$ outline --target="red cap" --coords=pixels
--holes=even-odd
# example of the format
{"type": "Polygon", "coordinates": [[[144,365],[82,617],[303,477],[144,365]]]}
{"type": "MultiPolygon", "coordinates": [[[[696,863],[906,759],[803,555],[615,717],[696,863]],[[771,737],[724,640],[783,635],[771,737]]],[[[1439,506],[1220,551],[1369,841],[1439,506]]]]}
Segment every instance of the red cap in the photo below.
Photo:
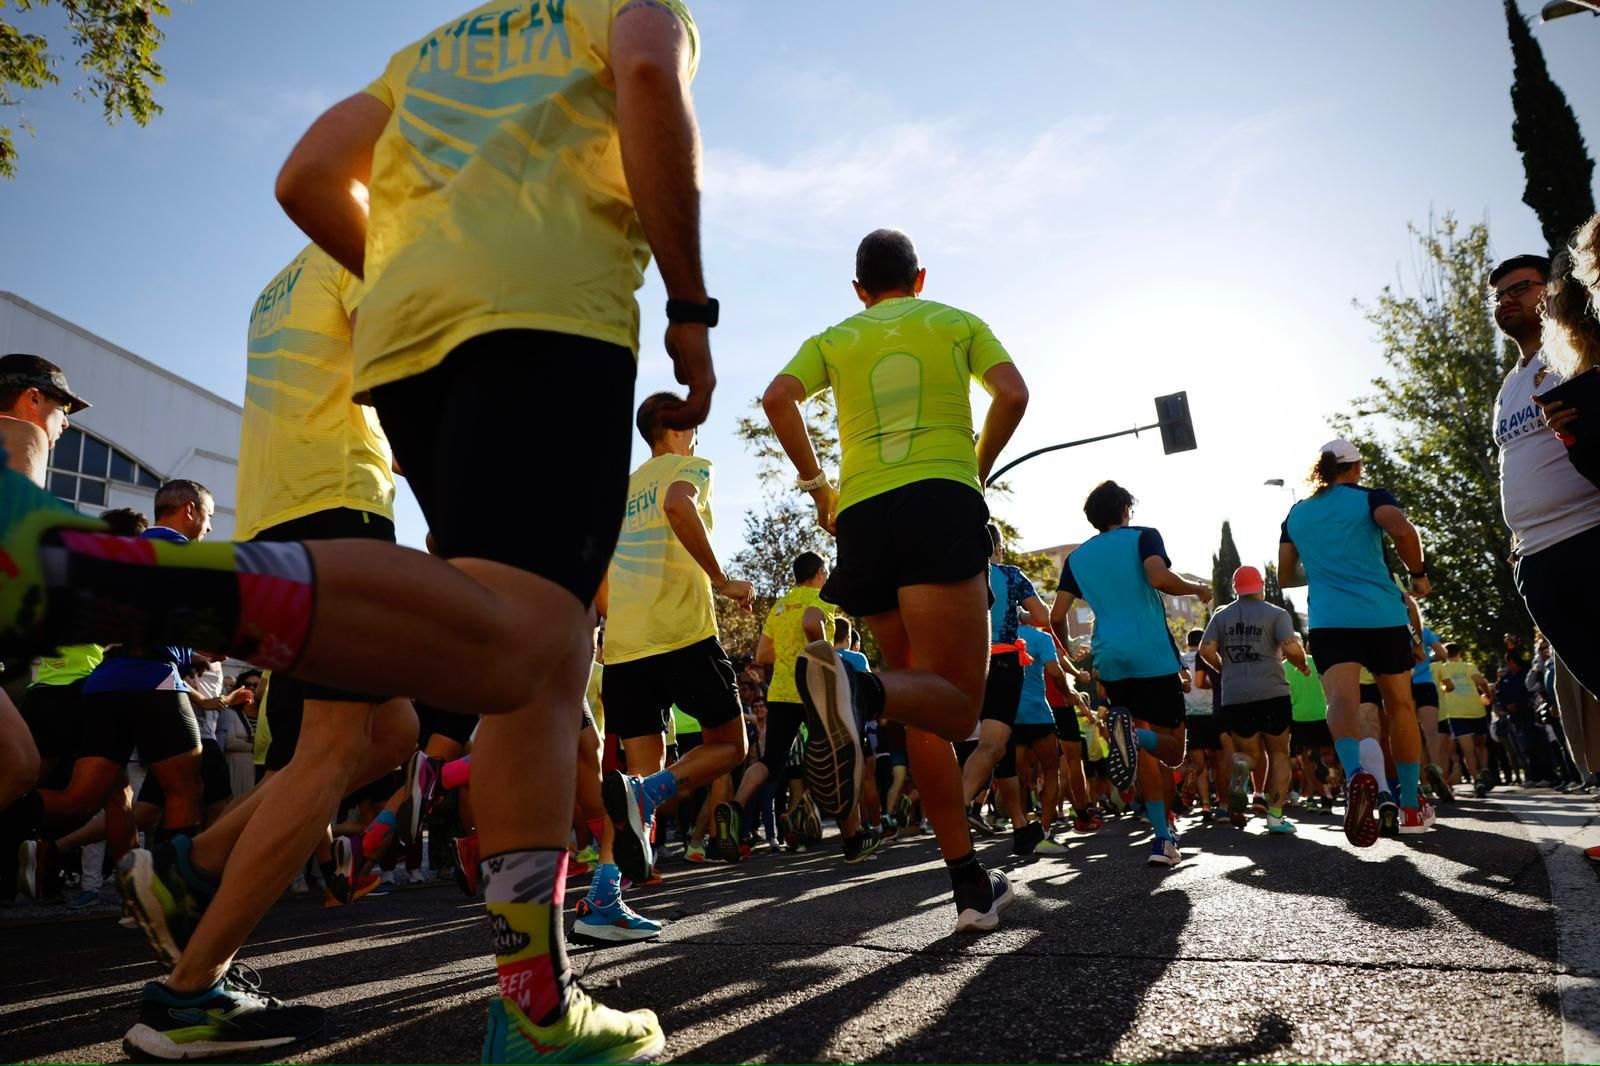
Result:
{"type": "Polygon", "coordinates": [[[1232,582],[1235,593],[1239,595],[1252,595],[1264,592],[1264,580],[1260,571],[1255,567],[1246,565],[1238,567],[1233,574],[1232,582]]]}

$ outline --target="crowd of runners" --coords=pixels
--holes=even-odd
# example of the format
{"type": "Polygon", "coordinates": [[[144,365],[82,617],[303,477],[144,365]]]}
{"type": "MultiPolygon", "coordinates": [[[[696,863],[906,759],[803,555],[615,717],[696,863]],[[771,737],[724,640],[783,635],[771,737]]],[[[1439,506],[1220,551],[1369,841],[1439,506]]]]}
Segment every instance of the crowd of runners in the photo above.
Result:
{"type": "Polygon", "coordinates": [[[857,313],[805,340],[764,392],[762,408],[836,556],[807,552],[737,664],[719,640],[716,599],[749,609],[754,591],[711,547],[713,464],[696,439],[716,386],[708,337],[719,316],[700,269],[697,134],[688,86],[701,57],[693,21],[678,0],[572,0],[564,5],[482,5],[399,52],[374,83],[317,119],[278,175],[277,201],[311,239],[251,306],[236,542],[211,542],[212,495],[189,480],[161,485],[151,514],[78,515],[42,491],[49,451],[84,402],[54,363],[22,353],[0,359],[0,653],[35,665],[28,688],[0,701],[0,831],[25,895],[57,894],[67,865],[87,880],[113,864],[124,902],[166,975],[147,984],[125,1040],[130,1052],[168,1060],[267,1050],[317,1033],[325,1012],[270,996],[238,953],[261,918],[308,870],[334,908],[368,896],[451,796],[454,828],[431,850],[486,907],[498,979],[483,1050],[485,1061],[644,1061],[665,1044],[654,1014],[601,1006],[571,980],[565,936],[625,942],[661,934],[647,902],[666,848],[737,876],[754,848],[836,848],[857,865],[896,838],[931,836],[947,868],[955,933],[993,931],[1015,893],[1005,874],[979,862],[973,836],[1009,828],[1012,853],[1051,857],[1119,815],[1149,822],[1151,867],[1183,862],[1179,828],[1263,818],[1266,833],[1293,836],[1292,806],[1339,810],[1351,846],[1430,831],[1437,804],[1511,782],[1588,789],[1600,782],[1600,660],[1584,620],[1600,536],[1600,488],[1580,390],[1546,398],[1600,361],[1600,219],[1575,234],[1570,255],[1508,259],[1489,279],[1496,323],[1520,348],[1493,414],[1518,586],[1542,634],[1532,655],[1510,636],[1494,662],[1470,662],[1448,619],[1422,619],[1433,578],[1403,500],[1362,482],[1362,453],[1341,439],[1306,457],[1310,493],[1283,520],[1277,566],[1283,586],[1309,585],[1304,634],[1248,565],[1231,576],[1232,600],[1178,646],[1162,597],[1216,594],[1174,571],[1162,533],[1134,523],[1134,495],[1108,479],[1082,507],[1096,534],[1066,557],[1051,601],[1005,557],[982,490],[1029,404],[1022,371],[978,316],[922,296],[926,273],[908,236],[878,229],[855,250],[857,313]],[[508,505],[485,455],[518,452],[526,427],[483,413],[509,395],[537,408],[550,431],[588,442],[587,473],[508,505]],[[668,292],[666,348],[685,392],[633,397],[639,321],[633,294],[652,255],[668,292]],[[802,406],[831,389],[842,455],[837,480],[816,458],[802,406]],[[394,544],[395,477],[407,478],[429,525],[427,554],[394,544]],[[1072,642],[1065,621],[1080,600],[1094,612],[1093,640],[1072,642]],[[969,388],[976,381],[991,399],[976,435],[969,388]],[[635,432],[650,457],[628,473],[635,432]]]}

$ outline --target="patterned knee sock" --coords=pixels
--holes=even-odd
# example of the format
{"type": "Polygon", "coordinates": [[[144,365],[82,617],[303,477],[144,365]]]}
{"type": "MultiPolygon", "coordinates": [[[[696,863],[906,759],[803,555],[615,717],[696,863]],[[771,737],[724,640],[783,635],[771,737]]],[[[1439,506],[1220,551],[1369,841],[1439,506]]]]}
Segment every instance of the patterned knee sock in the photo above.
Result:
{"type": "Polygon", "coordinates": [[[482,860],[481,866],[486,904],[491,927],[501,996],[516,1003],[535,1025],[547,1026],[565,1015],[572,979],[565,950],[561,920],[568,853],[564,848],[505,852],[482,860]]]}

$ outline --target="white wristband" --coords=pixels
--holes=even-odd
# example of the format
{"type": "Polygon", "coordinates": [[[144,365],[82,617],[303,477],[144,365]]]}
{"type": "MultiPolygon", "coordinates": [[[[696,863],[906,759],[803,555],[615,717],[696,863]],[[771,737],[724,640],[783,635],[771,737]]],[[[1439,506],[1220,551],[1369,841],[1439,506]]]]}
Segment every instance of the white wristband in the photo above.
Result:
{"type": "Polygon", "coordinates": [[[797,479],[796,487],[802,491],[809,492],[829,486],[830,482],[824,469],[811,479],[797,479]]]}

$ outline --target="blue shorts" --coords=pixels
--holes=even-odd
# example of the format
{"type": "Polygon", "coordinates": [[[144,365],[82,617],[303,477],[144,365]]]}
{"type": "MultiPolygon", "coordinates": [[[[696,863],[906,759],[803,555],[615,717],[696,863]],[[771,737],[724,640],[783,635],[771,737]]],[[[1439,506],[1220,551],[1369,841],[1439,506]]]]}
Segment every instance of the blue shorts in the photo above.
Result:
{"type": "Polygon", "coordinates": [[[1474,718],[1448,718],[1448,723],[1451,736],[1456,739],[1473,736],[1488,736],[1488,715],[1474,718]]]}

